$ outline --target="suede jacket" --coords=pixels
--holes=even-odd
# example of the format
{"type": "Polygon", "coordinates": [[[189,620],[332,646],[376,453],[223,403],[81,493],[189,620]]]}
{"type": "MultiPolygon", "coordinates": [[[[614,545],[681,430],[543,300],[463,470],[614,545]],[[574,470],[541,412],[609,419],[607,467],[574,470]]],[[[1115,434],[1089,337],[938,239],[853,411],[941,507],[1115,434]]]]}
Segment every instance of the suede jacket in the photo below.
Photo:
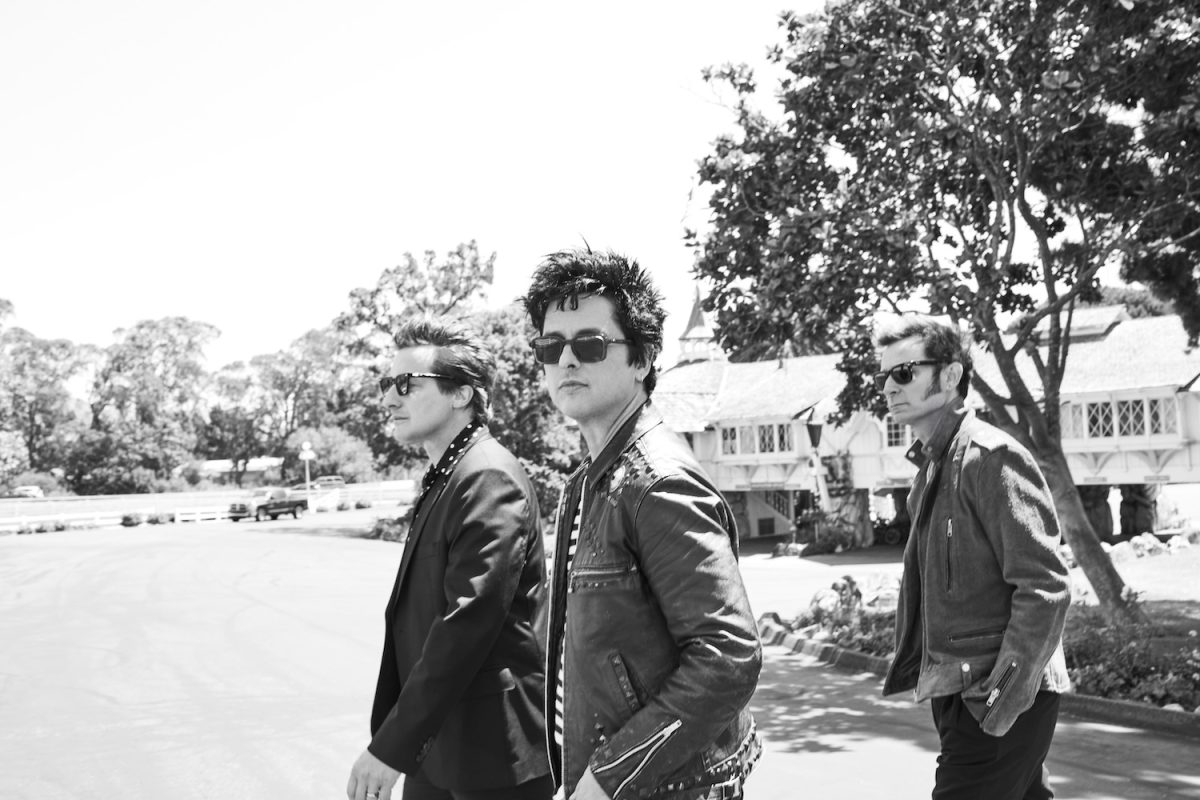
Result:
{"type": "Polygon", "coordinates": [[[561,752],[551,731],[548,740],[556,782],[570,795],[587,767],[612,799],[740,797],[742,784],[761,748],[748,707],[761,667],[761,644],[737,563],[738,543],[733,514],[680,437],[668,428],[649,401],[622,426],[595,459],[586,461],[567,483],[558,512],[550,610],[547,677],[547,717],[553,719],[559,658],[563,654],[565,727],[561,752]],[[567,575],[567,552],[576,509],[582,507],[579,541],[567,575]]]}
{"type": "Polygon", "coordinates": [[[914,445],[909,455],[920,467],[907,503],[913,527],[904,555],[904,571],[896,619],[896,653],[884,683],[884,695],[916,688],[916,700],[959,693],[984,732],[997,737],[1007,732],[1020,714],[1030,708],[1039,690],[1064,692],[1070,687],[1061,640],[1070,597],[1068,569],[1058,551],[1059,527],[1051,493],[1032,455],[1011,436],[980,420],[959,401],[948,408],[926,446],[914,445]]]}

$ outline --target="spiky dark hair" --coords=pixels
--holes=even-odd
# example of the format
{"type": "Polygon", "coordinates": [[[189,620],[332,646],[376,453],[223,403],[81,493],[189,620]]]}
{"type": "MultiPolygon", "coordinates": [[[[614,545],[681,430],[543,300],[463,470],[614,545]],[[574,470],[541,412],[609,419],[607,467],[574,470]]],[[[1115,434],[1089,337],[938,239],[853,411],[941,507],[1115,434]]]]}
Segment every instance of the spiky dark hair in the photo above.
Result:
{"type": "Polygon", "coordinates": [[[564,250],[548,255],[536,269],[528,293],[521,299],[534,327],[539,333],[543,332],[546,314],[552,304],[559,309],[578,307],[579,298],[594,295],[608,298],[615,305],[615,318],[623,337],[631,341],[628,351],[630,364],[650,367],[643,384],[648,395],[652,393],[657,381],[655,361],[662,350],[665,314],[662,295],[654,286],[649,274],[633,260],[611,251],[597,252],[589,248],[564,250]]]}

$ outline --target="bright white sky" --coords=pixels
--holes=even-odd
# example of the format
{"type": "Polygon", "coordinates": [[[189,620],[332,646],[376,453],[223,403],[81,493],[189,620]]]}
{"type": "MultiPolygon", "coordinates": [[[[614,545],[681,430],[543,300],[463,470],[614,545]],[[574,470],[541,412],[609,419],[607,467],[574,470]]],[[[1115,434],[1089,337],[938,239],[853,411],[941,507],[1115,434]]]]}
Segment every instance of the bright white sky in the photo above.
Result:
{"type": "Polygon", "coordinates": [[[445,251],[474,237],[484,253],[498,252],[493,305],[518,297],[540,255],[580,243],[627,252],[651,269],[668,298],[669,358],[692,302],[691,254],[682,243],[683,227],[707,219],[695,167],[717,135],[735,129],[729,99],[701,81],[703,67],[739,61],[763,66],[767,47],[783,40],[777,26],[779,9],[814,10],[820,0],[769,0],[662,2],[333,2],[326,0],[216,0],[212,2],[13,0],[0,5],[0,296],[15,303],[15,321],[39,336],[108,345],[114,330],[147,319],[178,315],[211,323],[223,334],[209,349],[209,367],[277,350],[348,307],[347,295],[399,262],[404,252],[445,251]]]}

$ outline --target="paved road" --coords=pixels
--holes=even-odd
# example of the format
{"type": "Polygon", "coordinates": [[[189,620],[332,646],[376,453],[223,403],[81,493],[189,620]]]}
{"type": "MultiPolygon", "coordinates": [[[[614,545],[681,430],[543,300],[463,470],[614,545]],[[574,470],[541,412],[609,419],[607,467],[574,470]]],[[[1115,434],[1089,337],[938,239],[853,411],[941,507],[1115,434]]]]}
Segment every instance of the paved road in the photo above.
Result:
{"type": "MultiPolygon", "coordinates": [[[[342,798],[347,770],[366,742],[367,715],[379,656],[383,609],[401,550],[393,544],[335,536],[303,535],[336,527],[352,530],[370,515],[348,513],[272,523],[218,523],[66,532],[34,536],[0,536],[0,799],[5,800],[141,800],[342,798]]],[[[927,798],[935,746],[925,708],[878,697],[876,678],[828,670],[802,657],[771,649],[754,708],[770,744],[748,788],[750,798],[927,798]]],[[[1200,798],[1200,749],[1196,742],[1087,723],[1063,722],[1053,759],[1062,798],[1200,798]]],[[[860,577],[893,571],[895,564],[838,562],[833,565],[747,554],[744,565],[756,611],[801,609],[813,590],[850,571],[860,577]]]]}

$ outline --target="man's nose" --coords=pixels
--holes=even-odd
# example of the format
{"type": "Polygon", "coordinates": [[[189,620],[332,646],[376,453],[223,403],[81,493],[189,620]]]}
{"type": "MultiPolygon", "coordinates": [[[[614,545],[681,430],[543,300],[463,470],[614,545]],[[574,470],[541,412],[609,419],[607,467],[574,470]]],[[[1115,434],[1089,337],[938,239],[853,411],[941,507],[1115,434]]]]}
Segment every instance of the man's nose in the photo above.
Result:
{"type": "Polygon", "coordinates": [[[561,367],[576,366],[580,363],[570,343],[565,343],[557,363],[561,367]]]}

